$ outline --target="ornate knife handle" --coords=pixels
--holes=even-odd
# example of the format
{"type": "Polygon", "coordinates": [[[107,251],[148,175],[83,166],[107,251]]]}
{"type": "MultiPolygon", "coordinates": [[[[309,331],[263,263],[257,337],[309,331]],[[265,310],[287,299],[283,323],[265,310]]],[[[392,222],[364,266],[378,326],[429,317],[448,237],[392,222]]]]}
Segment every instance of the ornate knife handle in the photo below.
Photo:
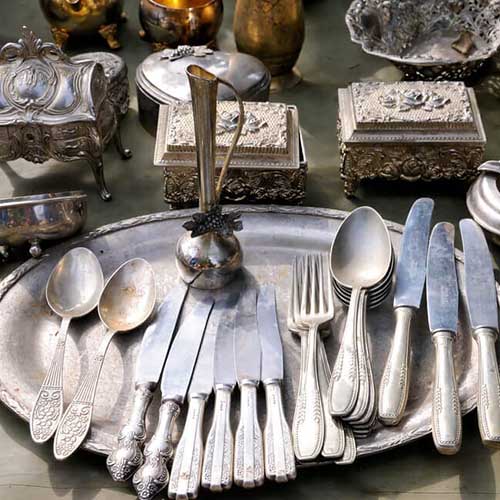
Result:
{"type": "Polygon", "coordinates": [[[478,346],[479,354],[479,378],[478,401],[478,419],[480,432],[483,443],[487,446],[496,448],[500,447],[500,381],[498,365],[495,348],[495,344],[497,337],[496,331],[486,328],[479,328],[474,333],[478,346]]]}
{"type": "Polygon", "coordinates": [[[317,354],[317,347],[318,337],[317,328],[313,327],[303,335],[307,335],[306,352],[306,356],[301,356],[301,368],[300,381],[293,421],[293,441],[294,451],[297,458],[302,461],[311,460],[317,457],[321,451],[323,445],[325,425],[318,377],[317,354]]]}
{"type": "Polygon", "coordinates": [[[132,410],[128,423],[122,428],[119,434],[117,447],[111,453],[106,460],[108,470],[114,481],[123,482],[128,480],[143,462],[143,457],[141,449],[146,437],[145,420],[145,416],[152,399],[154,388],[152,384],[142,384],[135,387],[134,400],[132,410]]]}
{"type": "Polygon", "coordinates": [[[168,496],[175,499],[176,497],[184,499],[192,498],[196,498],[198,495],[202,465],[203,449],[203,418],[207,395],[198,395],[190,397],[189,407],[184,429],[176,450],[174,461],[172,466],[171,475],[168,492],[168,496]]]}
{"type": "Polygon", "coordinates": [[[325,421],[325,433],[323,447],[321,455],[326,458],[337,458],[343,456],[345,445],[345,434],[344,427],[341,420],[331,416],[328,410],[328,386],[331,375],[331,372],[324,344],[321,338],[318,343],[318,376],[323,405],[323,409],[325,421]]]}
{"type": "Polygon", "coordinates": [[[264,381],[266,396],[266,423],[264,433],[265,467],[265,472],[267,479],[279,482],[284,482],[296,478],[296,472],[295,461],[292,443],[291,433],[286,420],[283,408],[281,388],[279,381],[274,380],[264,381]]]}
{"type": "Polygon", "coordinates": [[[105,357],[109,344],[115,333],[114,331],[108,331],[102,342],[90,368],[77,390],[72,401],[66,410],[60,423],[57,429],[54,441],[54,455],[57,460],[64,460],[74,453],[83,442],[90,428],[93,410],[93,405],[99,378],[105,357]]]}
{"type": "Polygon", "coordinates": [[[407,402],[409,386],[410,327],[413,314],[413,309],[409,307],[399,307],[395,309],[396,323],[394,336],[391,348],[384,370],[380,385],[379,394],[379,401],[378,418],[381,423],[388,426],[395,426],[401,421],[407,402]]]}
{"type": "Polygon", "coordinates": [[[356,402],[359,390],[359,376],[357,346],[357,327],[358,309],[361,305],[361,292],[353,289],[352,293],[345,325],[344,333],[341,345],[335,363],[330,382],[329,391],[329,407],[331,415],[340,417],[348,415],[353,409],[356,402]]]}
{"type": "Polygon", "coordinates": [[[164,400],[161,405],[159,412],[159,420],[154,434],[146,446],[144,452],[144,463],[133,476],[133,484],[138,496],[142,500],[147,500],[151,499],[167,486],[169,479],[169,472],[167,466],[173,455],[172,432],[175,421],[180,412],[180,407],[178,403],[173,400],[164,400]]]}
{"type": "Polygon", "coordinates": [[[258,382],[247,380],[241,382],[240,387],[241,396],[240,413],[240,419],[236,434],[235,443],[234,480],[236,485],[246,488],[251,488],[262,485],[264,481],[264,467],[262,435],[257,416],[257,388],[258,382]]]}
{"type": "Polygon", "coordinates": [[[232,387],[221,385],[216,387],[215,401],[212,424],[207,438],[204,456],[202,478],[202,486],[215,492],[219,492],[232,486],[233,470],[233,436],[230,423],[231,399],[232,387]]]}
{"type": "Polygon", "coordinates": [[[455,377],[453,359],[453,333],[446,331],[439,331],[433,334],[433,340],[435,347],[436,362],[433,395],[432,420],[432,432],[435,445],[438,451],[443,454],[449,455],[457,453],[461,446],[462,429],[460,404],[455,377]]]}
{"type": "Polygon", "coordinates": [[[33,441],[40,444],[49,440],[56,430],[63,413],[63,405],[64,401],[63,388],[63,371],[65,348],[67,333],[71,318],[63,318],[59,331],[57,345],[48,371],[39,392],[32,411],[30,421],[30,428],[31,436],[33,441]]]}

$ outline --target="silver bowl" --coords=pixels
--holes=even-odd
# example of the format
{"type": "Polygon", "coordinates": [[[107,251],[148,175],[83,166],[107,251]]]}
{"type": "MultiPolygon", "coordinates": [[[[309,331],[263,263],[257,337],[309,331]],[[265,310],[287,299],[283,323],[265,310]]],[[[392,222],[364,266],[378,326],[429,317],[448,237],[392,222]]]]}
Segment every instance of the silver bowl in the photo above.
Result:
{"type": "Polygon", "coordinates": [[[496,0],[437,0],[354,0],[346,13],[346,21],[352,41],[361,45],[366,53],[390,60],[404,73],[406,79],[445,80],[463,80],[472,77],[496,51],[500,46],[500,2],[496,0]]]}
{"type": "Polygon", "coordinates": [[[42,252],[40,244],[42,240],[55,240],[72,236],[82,228],[86,220],[87,214],[87,195],[82,191],[71,191],[67,192],[42,194],[0,199],[0,253],[3,257],[7,257],[9,247],[15,247],[30,243],[30,253],[34,258],[38,258],[42,252]]]}

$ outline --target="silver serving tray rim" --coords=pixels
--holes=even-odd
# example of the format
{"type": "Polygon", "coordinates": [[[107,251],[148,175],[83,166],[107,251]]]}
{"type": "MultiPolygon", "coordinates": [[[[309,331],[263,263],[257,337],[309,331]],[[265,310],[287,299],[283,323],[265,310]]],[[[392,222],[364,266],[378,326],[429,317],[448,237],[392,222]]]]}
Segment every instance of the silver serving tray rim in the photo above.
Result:
{"type": "MultiPolygon", "coordinates": [[[[192,209],[186,209],[148,214],[105,225],[86,234],[72,239],[53,247],[42,255],[41,259],[31,259],[20,265],[0,282],[0,310],[2,301],[8,292],[26,275],[34,270],[56,253],[58,257],[71,248],[113,233],[143,225],[157,222],[188,218],[198,210],[192,209]]],[[[244,214],[278,214],[304,216],[341,220],[347,216],[348,212],[333,209],[310,207],[295,207],[272,205],[249,206],[243,205],[228,205],[224,208],[238,211],[244,214]]],[[[409,433],[403,434],[393,427],[394,436],[389,439],[384,439],[383,445],[376,442],[368,443],[360,442],[357,449],[358,456],[372,455],[410,442],[425,436],[431,433],[430,422],[409,433]]],[[[0,378],[0,401],[25,421],[29,421],[30,410],[20,401],[19,394],[12,390],[13,381],[7,381],[0,378]]],[[[83,443],[82,448],[93,453],[107,455],[110,451],[110,447],[91,436],[83,443]]],[[[465,398],[461,398],[461,408],[464,415],[472,411],[476,406],[476,391],[471,391],[465,398]]],[[[404,226],[390,221],[386,221],[389,231],[401,234],[404,226]]],[[[315,462],[309,462],[298,466],[321,465],[332,461],[322,460],[315,462]]],[[[455,249],[456,261],[463,265],[463,253],[455,249]]],[[[471,365],[469,377],[475,372],[475,367],[471,365]]],[[[418,335],[427,335],[431,344],[430,334],[426,331],[418,335]]],[[[475,352],[475,345],[472,341],[471,353],[475,352]]],[[[500,288],[497,282],[497,293],[500,297],[500,288]]],[[[0,328],[0,337],[5,334],[0,328]]]]}

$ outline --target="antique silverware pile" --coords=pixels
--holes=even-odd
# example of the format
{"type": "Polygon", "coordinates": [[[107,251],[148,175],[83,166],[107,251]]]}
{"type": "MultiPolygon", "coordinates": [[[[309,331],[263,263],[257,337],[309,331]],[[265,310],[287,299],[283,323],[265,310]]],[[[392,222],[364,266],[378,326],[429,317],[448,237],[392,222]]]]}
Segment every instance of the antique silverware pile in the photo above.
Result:
{"type": "Polygon", "coordinates": [[[349,215],[340,226],[331,248],[331,271],[334,288],[339,299],[348,309],[342,342],[335,363],[329,389],[329,410],[332,415],[342,419],[352,427],[355,437],[367,437],[375,424],[377,413],[377,404],[371,358],[366,327],[366,308],[375,308],[383,302],[391,290],[394,265],[394,256],[390,237],[384,222],[375,210],[368,207],[360,207],[349,215]]]}

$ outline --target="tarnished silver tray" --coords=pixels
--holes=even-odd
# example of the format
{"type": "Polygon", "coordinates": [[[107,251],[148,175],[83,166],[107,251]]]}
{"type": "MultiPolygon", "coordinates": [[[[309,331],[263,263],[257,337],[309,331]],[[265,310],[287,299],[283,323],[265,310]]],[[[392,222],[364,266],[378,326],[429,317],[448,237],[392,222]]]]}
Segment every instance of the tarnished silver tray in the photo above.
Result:
{"type": "MultiPolygon", "coordinates": [[[[184,222],[192,215],[192,209],[148,215],[108,225],[89,234],[54,247],[43,255],[41,260],[31,260],[22,265],[0,283],[0,400],[22,418],[27,420],[54,350],[59,319],[51,313],[45,301],[45,285],[50,272],[59,258],[71,247],[83,245],[93,250],[98,256],[107,277],[122,262],[133,257],[147,258],[156,270],[159,301],[177,279],[174,258],[174,248],[184,222]]],[[[308,251],[328,251],[336,229],[347,213],[328,209],[272,206],[247,207],[236,208],[243,213],[244,230],[238,234],[243,247],[246,268],[259,283],[276,283],[279,315],[285,351],[285,374],[284,395],[287,419],[292,420],[298,379],[300,346],[298,338],[286,330],[286,317],[291,263],[295,255],[308,251]]],[[[91,432],[83,447],[92,452],[107,454],[115,443],[116,435],[128,415],[132,398],[134,363],[142,332],[136,331],[116,338],[110,347],[101,375],[91,432]]],[[[379,425],[369,438],[358,441],[358,455],[369,455],[404,444],[430,433],[432,395],[433,349],[424,306],[412,326],[413,364],[410,395],[405,416],[397,428],[385,428],[379,425]]],[[[104,331],[94,312],[89,317],[74,321],[71,325],[67,343],[65,370],[65,401],[69,402],[81,377],[88,367],[89,353],[94,351],[104,331]]],[[[455,361],[462,412],[470,412],[476,405],[477,367],[477,351],[467,322],[462,299],[457,340],[455,347],[455,361]]],[[[368,328],[372,345],[376,386],[380,379],[393,332],[392,297],[383,306],[368,313],[368,328]]],[[[346,312],[337,301],[331,335],[325,344],[332,362],[337,352],[346,312]]],[[[388,222],[395,250],[398,251],[402,226],[388,222]]],[[[149,411],[148,429],[151,433],[156,423],[158,400],[149,411]]],[[[463,278],[462,253],[456,252],[458,275],[463,278]]],[[[265,421],[264,400],[260,403],[261,423],[265,421]]],[[[179,419],[176,433],[178,438],[183,422],[179,419]]],[[[237,404],[233,416],[236,422],[237,404]]],[[[206,424],[210,423],[210,409],[206,424]]]]}

